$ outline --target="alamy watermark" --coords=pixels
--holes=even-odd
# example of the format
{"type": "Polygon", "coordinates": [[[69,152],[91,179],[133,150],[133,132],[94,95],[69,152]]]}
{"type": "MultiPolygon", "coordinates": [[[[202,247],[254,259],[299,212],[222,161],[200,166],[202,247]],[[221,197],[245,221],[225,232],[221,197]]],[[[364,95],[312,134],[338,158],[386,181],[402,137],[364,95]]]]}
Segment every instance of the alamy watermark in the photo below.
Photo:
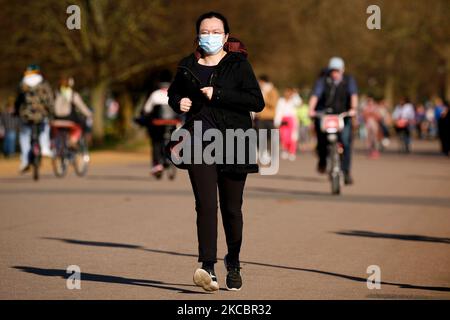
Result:
{"type": "Polygon", "coordinates": [[[71,265],[67,267],[66,272],[66,273],[71,275],[66,279],[66,285],[67,289],[72,290],[77,289],[75,290],[80,290],[81,288],[81,270],[79,266],[75,265],[71,265]]]}
{"type": "Polygon", "coordinates": [[[367,267],[366,273],[370,275],[367,279],[367,288],[370,290],[377,289],[381,289],[381,268],[377,265],[371,265],[367,267]]]}
{"type": "Polygon", "coordinates": [[[180,128],[174,131],[171,136],[171,141],[180,142],[172,148],[170,156],[173,163],[177,164],[212,164],[227,165],[260,164],[260,175],[273,175],[277,173],[279,169],[279,129],[270,129],[270,138],[271,154],[257,151],[267,150],[268,144],[268,129],[255,130],[253,127],[246,130],[240,129],[226,129],[225,134],[220,130],[216,128],[209,128],[203,132],[202,127],[202,121],[194,121],[193,133],[184,128],[180,128]],[[262,154],[269,155],[264,157],[262,154]]]}
{"type": "MultiPolygon", "coordinates": [[[[66,25],[69,30],[81,30],[81,8],[77,5],[69,5],[66,10],[66,13],[70,16],[66,20],[66,25]]],[[[381,30],[381,8],[377,5],[369,5],[366,10],[366,13],[371,15],[366,19],[366,25],[369,30],[381,30]]]]}
{"type": "Polygon", "coordinates": [[[81,10],[79,6],[77,5],[71,5],[67,7],[66,12],[69,16],[66,20],[66,25],[69,30],[80,30],[81,28],[81,10]]]}
{"type": "Polygon", "coordinates": [[[381,10],[379,6],[377,5],[371,5],[367,7],[366,13],[371,15],[367,18],[366,25],[369,30],[380,30],[381,28],[381,10]]]}

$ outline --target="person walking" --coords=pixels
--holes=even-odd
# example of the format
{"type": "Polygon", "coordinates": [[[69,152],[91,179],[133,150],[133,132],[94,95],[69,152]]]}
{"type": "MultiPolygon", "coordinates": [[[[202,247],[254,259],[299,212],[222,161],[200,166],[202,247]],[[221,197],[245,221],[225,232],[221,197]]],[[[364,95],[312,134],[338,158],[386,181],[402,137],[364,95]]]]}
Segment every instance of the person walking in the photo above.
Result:
{"type": "Polygon", "coordinates": [[[379,158],[379,144],[378,146],[380,128],[380,124],[382,116],[379,110],[378,106],[373,98],[368,98],[362,113],[365,125],[367,132],[367,144],[369,152],[368,156],[372,159],[376,159],[379,158]]]}
{"type": "Polygon", "coordinates": [[[309,116],[309,107],[307,103],[308,102],[303,102],[297,110],[297,115],[299,123],[299,147],[303,145],[303,148],[309,143],[310,139],[310,135],[312,124],[311,118],[309,116]]]}
{"type": "Polygon", "coordinates": [[[409,102],[408,98],[402,98],[399,103],[395,108],[392,117],[394,124],[395,129],[400,139],[401,145],[401,149],[406,153],[410,153],[411,139],[411,126],[414,124],[415,116],[414,106],[409,102]]]}
{"type": "Polygon", "coordinates": [[[421,103],[417,105],[415,112],[415,123],[417,132],[417,136],[419,140],[423,140],[425,138],[426,134],[426,110],[424,104],[421,103]]]}
{"type": "Polygon", "coordinates": [[[14,113],[14,98],[9,98],[6,106],[4,111],[0,115],[0,128],[2,128],[3,134],[3,153],[6,158],[13,156],[16,150],[16,141],[17,133],[19,126],[19,121],[18,117],[14,113]]]}
{"type": "Polygon", "coordinates": [[[435,98],[435,117],[437,124],[438,137],[441,143],[441,150],[444,155],[448,155],[450,150],[449,131],[448,123],[449,121],[448,107],[441,98],[435,98]]]}
{"type": "Polygon", "coordinates": [[[296,159],[296,155],[298,135],[298,124],[297,109],[302,102],[301,98],[293,88],[286,88],[284,92],[284,96],[280,98],[277,105],[275,118],[274,121],[275,126],[280,128],[280,137],[282,148],[281,158],[293,161],[296,159]]]}
{"type": "MultiPolygon", "coordinates": [[[[223,137],[227,129],[241,129],[245,131],[252,128],[251,112],[261,112],[265,103],[258,83],[247,57],[245,46],[238,40],[230,37],[230,28],[226,19],[222,14],[215,12],[208,12],[199,17],[196,24],[198,47],[195,52],[180,61],[177,74],[168,91],[169,105],[178,113],[186,113],[186,122],[195,119],[201,122],[203,129],[219,129],[223,137]]],[[[227,271],[226,286],[228,290],[240,290],[242,286],[242,278],[240,272],[240,253],[243,229],[242,207],[244,186],[248,173],[256,173],[259,169],[258,164],[249,162],[247,156],[245,162],[236,161],[236,152],[232,157],[225,154],[226,161],[216,161],[211,164],[205,162],[189,164],[188,171],[195,198],[195,206],[197,214],[198,260],[203,265],[195,271],[193,278],[195,284],[210,292],[217,291],[219,287],[214,268],[217,258],[217,188],[219,193],[220,206],[228,251],[224,259],[227,271]]],[[[252,153],[256,154],[256,140],[253,150],[248,150],[248,156],[252,153]]]]}
{"type": "MultiPolygon", "coordinates": [[[[279,97],[279,93],[277,89],[266,74],[259,77],[259,82],[265,103],[264,109],[259,113],[255,113],[255,125],[258,131],[258,138],[260,133],[260,130],[265,129],[267,130],[267,145],[265,150],[259,150],[260,157],[264,162],[268,162],[271,156],[271,130],[274,129],[274,121],[276,108],[278,101],[279,97]]],[[[260,145],[257,146],[260,148],[260,145]]]]}
{"type": "Polygon", "coordinates": [[[378,103],[378,109],[381,116],[380,123],[381,136],[380,137],[381,140],[380,147],[382,151],[390,145],[390,135],[389,128],[392,127],[392,122],[391,115],[386,104],[386,100],[380,100],[378,103]]]}

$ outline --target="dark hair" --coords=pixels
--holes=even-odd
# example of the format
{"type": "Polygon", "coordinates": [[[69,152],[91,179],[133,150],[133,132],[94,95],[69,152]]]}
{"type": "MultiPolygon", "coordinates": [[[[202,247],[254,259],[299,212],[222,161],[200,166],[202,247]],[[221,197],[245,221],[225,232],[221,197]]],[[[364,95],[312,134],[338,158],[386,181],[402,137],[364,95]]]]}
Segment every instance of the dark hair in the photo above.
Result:
{"type": "Polygon", "coordinates": [[[268,76],[269,75],[263,74],[259,76],[259,80],[266,82],[270,82],[270,80],[268,76]]]}
{"type": "Polygon", "coordinates": [[[210,12],[205,13],[201,15],[200,15],[196,22],[196,29],[197,35],[199,34],[200,30],[200,26],[202,21],[206,19],[212,18],[216,18],[222,21],[224,28],[225,35],[230,33],[230,30],[227,19],[226,20],[225,16],[220,13],[212,11],[210,12]]]}

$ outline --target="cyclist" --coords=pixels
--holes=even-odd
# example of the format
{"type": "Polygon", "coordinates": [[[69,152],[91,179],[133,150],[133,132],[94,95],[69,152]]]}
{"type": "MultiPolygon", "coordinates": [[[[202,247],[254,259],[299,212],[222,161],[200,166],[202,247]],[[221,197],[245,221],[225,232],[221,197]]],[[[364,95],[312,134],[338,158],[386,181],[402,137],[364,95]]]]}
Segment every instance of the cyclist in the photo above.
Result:
{"type": "Polygon", "coordinates": [[[53,92],[48,82],[44,78],[38,65],[32,64],[27,67],[24,73],[24,76],[19,86],[18,94],[15,103],[15,114],[19,116],[21,124],[19,137],[21,149],[21,159],[20,172],[23,173],[29,170],[30,166],[29,161],[29,153],[31,149],[31,138],[33,125],[37,125],[39,132],[39,142],[42,148],[42,155],[51,155],[48,139],[48,132],[45,128],[49,126],[47,121],[52,112],[54,100],[53,92]]]}
{"type": "Polygon", "coordinates": [[[54,136],[56,134],[59,127],[69,128],[70,132],[69,143],[69,147],[75,149],[77,148],[78,142],[83,132],[83,127],[85,122],[80,116],[81,113],[88,121],[92,118],[92,112],[83,101],[79,93],[74,90],[74,79],[72,78],[63,77],[60,82],[60,88],[56,95],[54,110],[54,121],[52,122],[53,134],[54,136]]]}
{"type": "MultiPolygon", "coordinates": [[[[329,62],[328,68],[322,72],[314,87],[309,103],[309,111],[310,117],[314,118],[317,111],[322,111],[331,109],[333,113],[337,114],[347,112],[352,117],[356,115],[358,102],[357,87],[355,79],[350,75],[344,73],[345,67],[343,59],[339,57],[332,57],[329,62]]],[[[350,172],[351,166],[352,130],[352,123],[351,118],[344,119],[345,125],[340,137],[344,150],[342,165],[342,170],[344,174],[344,180],[345,184],[352,184],[353,180],[350,172]]],[[[319,173],[325,173],[326,170],[327,148],[328,141],[325,133],[321,132],[320,127],[320,120],[315,117],[315,128],[317,136],[317,150],[319,158],[317,169],[319,173]]]]}
{"type": "Polygon", "coordinates": [[[152,163],[151,174],[157,176],[161,174],[164,169],[166,158],[164,152],[164,147],[165,143],[164,138],[167,129],[175,126],[179,117],[168,104],[168,89],[170,85],[171,76],[169,72],[163,72],[160,78],[159,89],[152,92],[144,106],[142,111],[145,122],[144,124],[147,129],[152,146],[152,163]]]}

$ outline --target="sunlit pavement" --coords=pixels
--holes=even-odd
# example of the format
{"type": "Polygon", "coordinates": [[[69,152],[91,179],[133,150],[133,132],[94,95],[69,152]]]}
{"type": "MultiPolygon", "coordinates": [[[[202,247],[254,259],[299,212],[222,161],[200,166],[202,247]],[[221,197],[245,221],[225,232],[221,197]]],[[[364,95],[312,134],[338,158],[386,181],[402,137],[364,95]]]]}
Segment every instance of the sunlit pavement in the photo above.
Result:
{"type": "MultiPolygon", "coordinates": [[[[395,146],[378,160],[369,160],[363,151],[356,151],[354,159],[355,186],[344,187],[342,196],[331,196],[328,179],[315,173],[315,158],[312,152],[300,153],[295,162],[282,161],[279,175],[271,176],[250,175],[244,199],[244,238],[242,257],[244,286],[241,292],[220,291],[214,294],[204,293],[192,284],[192,275],[197,265],[194,201],[186,172],[180,170],[175,181],[157,181],[149,177],[146,154],[128,155],[121,161],[94,161],[87,178],[77,178],[72,171],[65,179],[57,179],[47,170],[40,182],[34,183],[29,175],[17,177],[14,172],[0,177],[0,299],[326,299],[450,299],[450,160],[439,155],[437,142],[415,143],[414,153],[410,155],[397,155],[395,146]],[[66,267],[77,264],[81,270],[81,289],[69,290],[66,285],[66,267]],[[368,266],[379,266],[381,273],[381,289],[368,290],[368,266]]],[[[223,230],[220,226],[218,245],[219,262],[216,268],[220,284],[224,288],[225,272],[221,259],[226,252],[223,230]]]]}

